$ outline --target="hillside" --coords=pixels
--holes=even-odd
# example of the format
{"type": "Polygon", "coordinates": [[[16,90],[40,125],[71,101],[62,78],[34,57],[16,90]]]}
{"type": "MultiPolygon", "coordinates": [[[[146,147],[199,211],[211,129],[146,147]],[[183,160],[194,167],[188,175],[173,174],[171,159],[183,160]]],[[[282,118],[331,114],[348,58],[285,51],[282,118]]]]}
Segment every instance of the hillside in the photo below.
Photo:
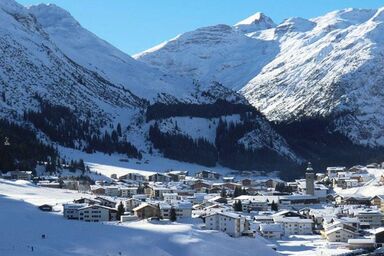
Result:
{"type": "MultiPolygon", "coordinates": [[[[159,157],[165,157],[180,161],[202,164],[211,167],[222,165],[236,170],[254,169],[274,171],[287,163],[296,167],[302,163],[302,158],[290,149],[284,138],[277,133],[268,121],[241,95],[220,83],[213,81],[202,81],[170,72],[165,72],[138,61],[127,55],[82,27],[68,12],[55,5],[39,5],[26,8],[11,0],[0,2],[0,17],[5,25],[0,30],[2,37],[0,46],[4,52],[0,67],[2,74],[0,82],[1,107],[0,117],[36,134],[36,139],[48,145],[55,143],[62,146],[84,151],[90,154],[101,152],[109,154],[118,153],[141,161],[143,154],[152,154],[159,157]],[[168,123],[167,133],[158,133],[157,138],[165,138],[174,145],[159,143],[149,130],[158,122],[168,123]],[[219,122],[235,114],[241,116],[241,122],[224,124],[219,134],[219,122]],[[211,128],[205,129],[196,136],[190,131],[197,125],[194,118],[200,118],[198,125],[211,128]],[[170,127],[169,122],[183,117],[183,127],[170,127]],[[195,152],[199,152],[200,156],[196,157],[195,152]]],[[[46,149],[34,159],[23,159],[15,149],[15,135],[5,127],[0,127],[0,131],[4,136],[12,139],[10,147],[13,152],[9,159],[14,162],[28,162],[27,168],[34,168],[33,160],[41,160],[56,163],[60,157],[59,152],[46,149]]],[[[21,166],[19,164],[6,168],[13,169],[21,166]]]]}
{"type": "Polygon", "coordinates": [[[355,151],[363,152],[366,157],[376,161],[384,145],[383,132],[384,113],[382,109],[383,96],[381,89],[383,78],[382,69],[383,43],[383,10],[346,9],[329,13],[323,16],[311,19],[298,18],[289,18],[276,25],[266,15],[258,13],[233,26],[220,25],[201,28],[178,36],[156,47],[135,55],[136,59],[154,67],[203,81],[216,81],[229,88],[236,90],[265,115],[268,120],[277,123],[279,132],[288,140],[288,144],[301,156],[324,165],[355,159],[355,151]],[[318,122],[326,123],[317,138],[308,136],[306,141],[301,140],[300,135],[291,133],[290,126],[301,126],[307,120],[313,120],[312,125],[302,126],[299,130],[309,135],[318,122]],[[352,152],[350,156],[341,156],[330,161],[322,161],[331,155],[319,152],[316,145],[324,145],[324,151],[329,151],[336,147],[340,151],[352,152]],[[333,141],[344,141],[338,144],[329,143],[333,141]],[[310,150],[305,144],[313,144],[310,150]]]}

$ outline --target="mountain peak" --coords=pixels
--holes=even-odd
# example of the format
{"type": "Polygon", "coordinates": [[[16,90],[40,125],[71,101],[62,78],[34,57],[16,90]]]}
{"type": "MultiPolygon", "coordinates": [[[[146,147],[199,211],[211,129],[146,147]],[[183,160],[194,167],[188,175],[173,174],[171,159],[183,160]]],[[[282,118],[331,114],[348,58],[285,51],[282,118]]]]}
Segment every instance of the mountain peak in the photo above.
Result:
{"type": "Polygon", "coordinates": [[[382,7],[378,9],[377,10],[376,12],[372,18],[373,21],[379,22],[383,22],[384,20],[384,7],[382,7]]]}
{"type": "Polygon", "coordinates": [[[69,12],[58,6],[54,4],[38,4],[40,5],[36,5],[28,7],[28,8],[32,14],[33,14],[37,17],[39,17],[39,21],[42,25],[46,27],[49,26],[55,26],[59,24],[64,22],[68,25],[79,25],[78,23],[72,16],[69,12]]]}
{"type": "Polygon", "coordinates": [[[235,27],[242,31],[246,33],[255,32],[255,31],[267,29],[275,27],[276,25],[271,18],[260,12],[257,12],[249,17],[235,24],[235,27]]]}
{"type": "Polygon", "coordinates": [[[16,1],[12,0],[1,0],[0,3],[0,8],[8,12],[19,12],[23,10],[24,9],[22,5],[18,4],[16,1]]]}

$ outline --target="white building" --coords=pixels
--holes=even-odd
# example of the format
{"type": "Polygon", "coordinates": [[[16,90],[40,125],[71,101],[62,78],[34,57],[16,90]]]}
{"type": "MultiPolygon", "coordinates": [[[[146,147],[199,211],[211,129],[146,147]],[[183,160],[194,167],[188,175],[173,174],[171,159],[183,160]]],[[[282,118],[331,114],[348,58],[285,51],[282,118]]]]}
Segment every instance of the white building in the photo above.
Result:
{"type": "Polygon", "coordinates": [[[358,219],[360,221],[360,225],[363,226],[369,226],[369,228],[376,228],[381,227],[382,223],[382,215],[379,210],[375,210],[366,209],[362,210],[361,210],[355,213],[355,215],[358,219]]]}
{"type": "Polygon", "coordinates": [[[338,172],[344,172],[348,169],[345,167],[327,167],[327,173],[329,178],[332,178],[337,176],[338,172]]]}
{"type": "Polygon", "coordinates": [[[342,227],[337,227],[332,229],[331,229],[324,232],[324,235],[327,240],[327,241],[332,242],[345,242],[345,243],[350,239],[356,238],[358,234],[348,229],[346,229],[342,227]]]}
{"type": "Polygon", "coordinates": [[[77,203],[70,203],[68,204],[63,204],[63,214],[65,218],[70,219],[74,219],[78,220],[79,216],[79,209],[80,209],[87,206],[89,204],[77,203]]]}
{"type": "Polygon", "coordinates": [[[220,213],[216,213],[209,215],[207,215],[205,219],[206,229],[213,230],[218,230],[224,232],[233,237],[238,237],[242,235],[242,234],[245,230],[245,226],[246,218],[238,214],[237,214],[230,212],[218,212],[220,213]]]}
{"type": "Polygon", "coordinates": [[[177,202],[178,198],[178,194],[176,193],[163,193],[163,200],[168,203],[170,203],[177,202]]]}
{"type": "Polygon", "coordinates": [[[115,209],[104,206],[98,205],[91,205],[78,209],[79,214],[79,218],[77,219],[87,222],[98,222],[105,221],[116,220],[116,216],[117,210],[115,209]]]}
{"type": "Polygon", "coordinates": [[[274,219],[276,223],[281,224],[283,228],[284,232],[284,235],[288,236],[289,235],[308,235],[313,233],[313,228],[312,230],[313,224],[313,220],[311,219],[302,219],[298,217],[278,217],[274,219]]]}
{"type": "Polygon", "coordinates": [[[120,195],[119,187],[117,186],[106,186],[104,187],[105,191],[105,195],[113,197],[121,196],[120,195]]]}
{"type": "Polygon", "coordinates": [[[281,224],[260,224],[259,227],[259,231],[262,236],[269,239],[280,239],[282,236],[284,232],[281,224]]]}
{"type": "Polygon", "coordinates": [[[137,194],[137,189],[139,188],[135,187],[124,187],[120,188],[120,191],[121,197],[125,197],[129,198],[137,194]]]}
{"type": "Polygon", "coordinates": [[[270,207],[268,201],[264,200],[240,200],[242,205],[242,210],[243,212],[256,211],[266,211],[270,209],[270,207]]]}
{"type": "Polygon", "coordinates": [[[192,214],[192,204],[189,202],[179,202],[171,204],[165,203],[161,203],[159,204],[161,217],[164,219],[169,219],[170,217],[170,212],[172,208],[174,208],[176,212],[176,215],[177,219],[182,218],[191,218],[192,214]]]}

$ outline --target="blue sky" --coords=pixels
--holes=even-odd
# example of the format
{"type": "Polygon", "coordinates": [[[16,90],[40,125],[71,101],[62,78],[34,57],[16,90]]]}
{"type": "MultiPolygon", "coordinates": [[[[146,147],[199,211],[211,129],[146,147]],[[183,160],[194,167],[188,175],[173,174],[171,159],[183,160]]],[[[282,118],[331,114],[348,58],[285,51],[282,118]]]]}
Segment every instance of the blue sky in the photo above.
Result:
{"type": "Polygon", "coordinates": [[[263,12],[277,23],[289,17],[300,17],[309,18],[319,16],[333,10],[351,7],[358,8],[376,8],[384,6],[384,0],[17,0],[20,4],[27,5],[42,3],[54,3],[69,11],[83,26],[127,53],[132,54],[142,51],[180,34],[200,27],[222,23],[231,25],[259,11],[263,12]]]}

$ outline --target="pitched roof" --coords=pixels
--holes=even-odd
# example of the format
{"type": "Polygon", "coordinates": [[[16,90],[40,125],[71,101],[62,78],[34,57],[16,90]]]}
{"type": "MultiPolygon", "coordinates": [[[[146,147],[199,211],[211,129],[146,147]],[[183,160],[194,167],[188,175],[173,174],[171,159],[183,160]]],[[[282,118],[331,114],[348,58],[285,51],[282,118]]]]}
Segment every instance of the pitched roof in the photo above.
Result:
{"type": "Polygon", "coordinates": [[[150,207],[155,208],[157,207],[151,204],[145,203],[144,203],[142,204],[141,204],[133,209],[131,210],[136,211],[137,211],[142,209],[146,207],[150,207]]]}
{"type": "Polygon", "coordinates": [[[356,233],[350,230],[342,228],[343,227],[339,227],[332,229],[325,232],[326,235],[333,233],[337,231],[343,230],[344,231],[349,233],[356,234],[356,233]]]}

